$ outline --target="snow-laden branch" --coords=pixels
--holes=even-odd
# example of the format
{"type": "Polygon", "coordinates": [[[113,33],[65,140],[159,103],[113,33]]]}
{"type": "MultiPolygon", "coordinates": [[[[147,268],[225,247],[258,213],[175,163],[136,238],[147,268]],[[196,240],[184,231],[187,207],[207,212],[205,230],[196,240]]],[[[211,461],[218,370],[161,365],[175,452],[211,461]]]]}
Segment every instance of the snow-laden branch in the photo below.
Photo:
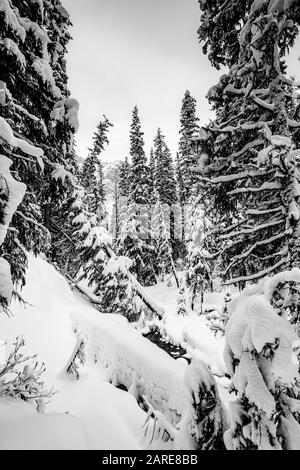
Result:
{"type": "Polygon", "coordinates": [[[250,209],[246,211],[246,214],[249,215],[263,215],[273,213],[282,212],[284,208],[283,206],[279,206],[279,207],[272,209],[261,210],[255,209],[250,209]]]}
{"type": "Polygon", "coordinates": [[[227,195],[231,195],[243,193],[251,192],[255,193],[268,190],[281,189],[282,187],[281,183],[279,182],[265,182],[259,187],[247,187],[237,188],[231,191],[227,191],[227,195]]]}
{"type": "Polygon", "coordinates": [[[284,259],[278,262],[272,266],[266,269],[251,275],[247,276],[242,276],[235,278],[233,278],[227,281],[223,282],[223,286],[228,286],[233,284],[237,284],[241,282],[247,282],[256,280],[262,278],[275,271],[286,263],[287,261],[288,260],[284,259]]]}
{"type": "Polygon", "coordinates": [[[251,97],[255,97],[259,95],[260,96],[268,96],[270,94],[271,90],[270,86],[267,88],[255,89],[251,91],[250,95],[251,97]]]}
{"type": "Polygon", "coordinates": [[[221,183],[234,181],[236,180],[245,179],[251,177],[257,177],[266,175],[270,174],[274,172],[274,170],[267,171],[265,170],[251,170],[249,171],[244,171],[239,173],[220,176],[219,177],[210,179],[206,177],[201,176],[200,179],[213,184],[217,184],[221,183]]]}
{"type": "Polygon", "coordinates": [[[295,128],[299,128],[300,126],[300,122],[292,119],[290,118],[289,117],[287,121],[289,126],[290,127],[295,128]]]}
{"type": "Polygon", "coordinates": [[[26,140],[28,139],[17,137],[15,136],[13,131],[11,127],[7,121],[2,117],[0,117],[0,138],[7,142],[11,147],[18,148],[25,153],[31,156],[36,157],[42,157],[44,153],[42,149],[33,145],[26,140]]]}
{"type": "Polygon", "coordinates": [[[244,153],[250,149],[251,149],[263,144],[263,140],[260,138],[258,138],[254,140],[247,143],[241,150],[235,152],[230,156],[233,158],[243,155],[244,153]]]}
{"type": "Polygon", "coordinates": [[[228,234],[222,235],[220,235],[220,239],[225,239],[237,236],[241,234],[249,234],[254,233],[258,231],[263,230],[267,228],[274,227],[274,226],[284,224],[285,220],[284,219],[280,219],[280,220],[262,224],[260,225],[254,226],[250,229],[243,229],[239,231],[235,232],[232,232],[228,234]]]}
{"type": "Polygon", "coordinates": [[[39,223],[39,222],[32,218],[27,216],[20,211],[18,210],[14,213],[18,215],[28,222],[36,226],[43,231],[48,233],[48,231],[43,224],[39,223]]]}
{"type": "MultiPolygon", "coordinates": [[[[228,274],[234,265],[235,267],[236,265],[241,263],[244,259],[248,258],[255,249],[262,246],[268,245],[273,242],[286,237],[287,236],[289,232],[284,232],[284,233],[270,237],[267,239],[256,242],[245,252],[244,252],[239,255],[235,255],[230,263],[226,268],[221,274],[224,276],[228,274]]],[[[269,256],[269,258],[275,257],[279,256],[283,254],[287,254],[288,253],[282,251],[280,252],[279,252],[269,256]]],[[[266,258],[259,258],[262,259],[268,259],[268,257],[264,257],[266,258]]]]}
{"type": "Polygon", "coordinates": [[[25,194],[26,190],[26,185],[14,179],[10,172],[10,168],[12,164],[12,161],[6,157],[0,154],[0,175],[3,177],[6,184],[6,190],[7,202],[4,211],[4,219],[0,226],[0,247],[5,239],[7,231],[12,219],[13,215],[17,209],[23,198],[25,194]]]}
{"type": "Polygon", "coordinates": [[[265,109],[266,109],[270,111],[274,111],[275,109],[275,105],[274,103],[270,103],[256,96],[257,97],[253,97],[254,102],[265,109]]]}
{"type": "Polygon", "coordinates": [[[292,78],[282,74],[281,73],[279,77],[282,82],[294,87],[300,87],[300,81],[296,81],[296,80],[292,78]]]}
{"type": "Polygon", "coordinates": [[[223,133],[233,133],[237,131],[239,129],[248,131],[256,129],[265,128],[263,127],[268,126],[270,127],[274,125],[274,120],[269,120],[271,121],[260,121],[253,123],[248,123],[240,124],[236,126],[227,126],[222,128],[218,127],[215,126],[210,128],[211,131],[223,133]]]}

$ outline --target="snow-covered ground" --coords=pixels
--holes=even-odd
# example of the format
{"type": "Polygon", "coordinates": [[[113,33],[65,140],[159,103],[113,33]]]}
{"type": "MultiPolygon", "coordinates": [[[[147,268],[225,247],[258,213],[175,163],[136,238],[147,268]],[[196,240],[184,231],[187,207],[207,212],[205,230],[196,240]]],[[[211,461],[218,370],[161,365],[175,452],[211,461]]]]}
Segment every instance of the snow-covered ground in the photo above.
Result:
{"type": "MultiPolygon", "coordinates": [[[[154,408],[164,413],[172,424],[177,424],[169,409],[184,412],[185,400],[183,378],[187,364],[173,359],[146,339],[130,325],[124,317],[101,314],[86,300],[77,293],[72,291],[66,281],[53,267],[43,260],[30,255],[27,276],[27,283],[22,293],[23,297],[29,304],[25,307],[14,300],[11,308],[13,316],[9,318],[4,315],[0,317],[0,339],[8,341],[7,351],[18,335],[23,335],[26,343],[23,351],[31,355],[37,353],[39,361],[47,364],[44,379],[49,388],[53,386],[58,392],[51,400],[44,415],[38,415],[34,409],[26,403],[0,400],[0,415],[2,425],[0,431],[0,449],[24,448],[31,449],[137,449],[147,445],[143,438],[146,415],[138,405],[136,399],[138,394],[144,395],[154,408]],[[68,378],[64,372],[76,343],[74,328],[85,337],[88,360],[78,381],[68,378]],[[132,393],[125,392],[112,385],[124,384],[132,393]]],[[[229,399],[227,391],[228,380],[222,376],[225,372],[223,357],[224,339],[220,336],[215,337],[207,325],[207,319],[193,314],[184,317],[176,315],[177,288],[168,286],[163,282],[147,290],[158,304],[166,310],[163,327],[170,342],[184,346],[191,357],[201,359],[208,363],[216,376],[221,398],[226,406],[229,399]]],[[[205,298],[207,304],[221,305],[224,296],[218,294],[205,298]]]]}
{"type": "Polygon", "coordinates": [[[44,261],[30,256],[27,277],[27,283],[22,293],[23,297],[30,305],[25,308],[15,301],[12,306],[13,317],[8,318],[2,314],[0,318],[0,337],[9,343],[7,350],[17,335],[23,335],[26,342],[24,350],[30,354],[38,353],[38,360],[45,363],[47,368],[44,377],[46,384],[50,389],[52,385],[58,391],[46,409],[46,415],[38,415],[29,404],[1,400],[0,415],[1,419],[0,436],[0,449],[24,448],[31,449],[42,449],[46,448],[61,449],[89,448],[96,449],[140,449],[139,439],[146,415],[139,407],[131,394],[124,392],[101,380],[101,376],[92,370],[85,370],[85,376],[79,381],[67,381],[61,373],[71,354],[77,338],[73,335],[71,317],[76,312],[89,314],[92,309],[85,300],[73,294],[63,277],[58,274],[53,267],[44,261]]]}

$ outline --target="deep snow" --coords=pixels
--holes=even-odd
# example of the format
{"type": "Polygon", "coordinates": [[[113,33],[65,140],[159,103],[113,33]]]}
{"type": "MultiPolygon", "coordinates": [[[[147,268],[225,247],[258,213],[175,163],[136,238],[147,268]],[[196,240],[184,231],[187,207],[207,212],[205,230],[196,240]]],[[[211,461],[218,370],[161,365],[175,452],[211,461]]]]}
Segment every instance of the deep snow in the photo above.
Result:
{"type": "MultiPolygon", "coordinates": [[[[29,404],[0,399],[0,416],[2,425],[0,431],[0,449],[24,448],[29,449],[138,449],[147,446],[142,428],[147,416],[137,404],[133,386],[128,394],[106,382],[115,367],[121,381],[129,379],[132,373],[141,377],[143,390],[156,409],[166,412],[164,402],[183,412],[185,398],[180,385],[187,365],[171,359],[166,353],[150,343],[129,325],[124,317],[101,314],[86,300],[77,293],[72,291],[64,278],[44,260],[29,255],[29,267],[27,273],[27,283],[21,294],[28,303],[26,308],[14,300],[11,307],[13,316],[9,318],[4,315],[0,316],[0,340],[8,340],[7,350],[18,335],[23,335],[26,343],[24,351],[31,355],[37,353],[39,361],[47,364],[44,379],[49,389],[53,386],[58,392],[47,406],[45,415],[38,415],[29,404]],[[113,340],[111,347],[96,348],[99,354],[96,366],[91,359],[82,370],[79,382],[68,378],[64,372],[76,343],[74,324],[91,333],[92,354],[95,341],[103,342],[113,340]],[[125,372],[125,364],[129,373],[125,372]]],[[[227,389],[229,381],[223,376],[225,369],[222,357],[225,340],[219,336],[215,337],[208,327],[205,318],[193,314],[184,317],[176,315],[177,288],[160,283],[156,286],[148,289],[149,294],[165,309],[164,326],[167,336],[175,344],[182,344],[191,356],[208,362],[216,376],[221,398],[226,406],[229,400],[227,389]]],[[[223,297],[218,294],[204,299],[210,306],[221,303],[223,297]]]]}
{"type": "Polygon", "coordinates": [[[0,433],[0,449],[26,448],[31,449],[68,449],[81,448],[104,449],[140,449],[139,439],[146,415],[138,406],[133,396],[102,381],[101,376],[96,374],[91,370],[85,370],[85,376],[79,382],[64,380],[61,373],[74,347],[76,339],[72,331],[71,316],[77,311],[89,313],[92,309],[86,301],[73,293],[64,278],[51,266],[45,261],[30,255],[27,276],[27,283],[22,293],[24,299],[30,304],[26,308],[14,301],[11,308],[14,317],[7,318],[4,314],[0,318],[0,338],[8,341],[7,350],[17,335],[23,335],[26,343],[24,350],[30,355],[37,353],[40,362],[45,362],[47,369],[44,376],[45,381],[49,388],[53,385],[58,392],[51,401],[46,410],[47,415],[38,415],[29,404],[0,400],[0,416],[1,420],[0,433]]]}

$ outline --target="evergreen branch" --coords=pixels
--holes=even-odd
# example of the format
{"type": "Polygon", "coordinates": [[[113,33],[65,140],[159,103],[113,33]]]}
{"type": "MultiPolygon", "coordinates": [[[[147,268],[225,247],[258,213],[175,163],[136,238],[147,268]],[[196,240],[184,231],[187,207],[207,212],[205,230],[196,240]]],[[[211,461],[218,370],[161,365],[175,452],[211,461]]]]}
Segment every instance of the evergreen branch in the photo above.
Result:
{"type": "Polygon", "coordinates": [[[243,276],[231,279],[222,283],[223,286],[227,286],[240,283],[243,282],[247,282],[259,279],[265,277],[269,274],[275,271],[280,267],[287,263],[287,261],[288,260],[284,259],[266,269],[248,276],[243,276]]]}

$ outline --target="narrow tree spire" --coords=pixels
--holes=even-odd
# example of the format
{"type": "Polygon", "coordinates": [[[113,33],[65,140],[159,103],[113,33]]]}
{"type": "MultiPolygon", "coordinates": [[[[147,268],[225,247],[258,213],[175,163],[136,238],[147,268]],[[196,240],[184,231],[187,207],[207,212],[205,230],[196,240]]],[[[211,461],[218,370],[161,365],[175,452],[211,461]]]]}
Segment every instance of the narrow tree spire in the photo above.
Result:
{"type": "Polygon", "coordinates": [[[180,134],[178,158],[178,171],[180,171],[180,176],[181,180],[178,185],[179,189],[179,197],[182,204],[187,203],[191,194],[194,179],[192,169],[196,165],[197,157],[192,145],[191,139],[197,135],[199,129],[198,122],[199,120],[196,116],[196,105],[197,107],[196,99],[192,97],[191,93],[187,90],[182,101],[182,104],[180,116],[180,134]]]}

